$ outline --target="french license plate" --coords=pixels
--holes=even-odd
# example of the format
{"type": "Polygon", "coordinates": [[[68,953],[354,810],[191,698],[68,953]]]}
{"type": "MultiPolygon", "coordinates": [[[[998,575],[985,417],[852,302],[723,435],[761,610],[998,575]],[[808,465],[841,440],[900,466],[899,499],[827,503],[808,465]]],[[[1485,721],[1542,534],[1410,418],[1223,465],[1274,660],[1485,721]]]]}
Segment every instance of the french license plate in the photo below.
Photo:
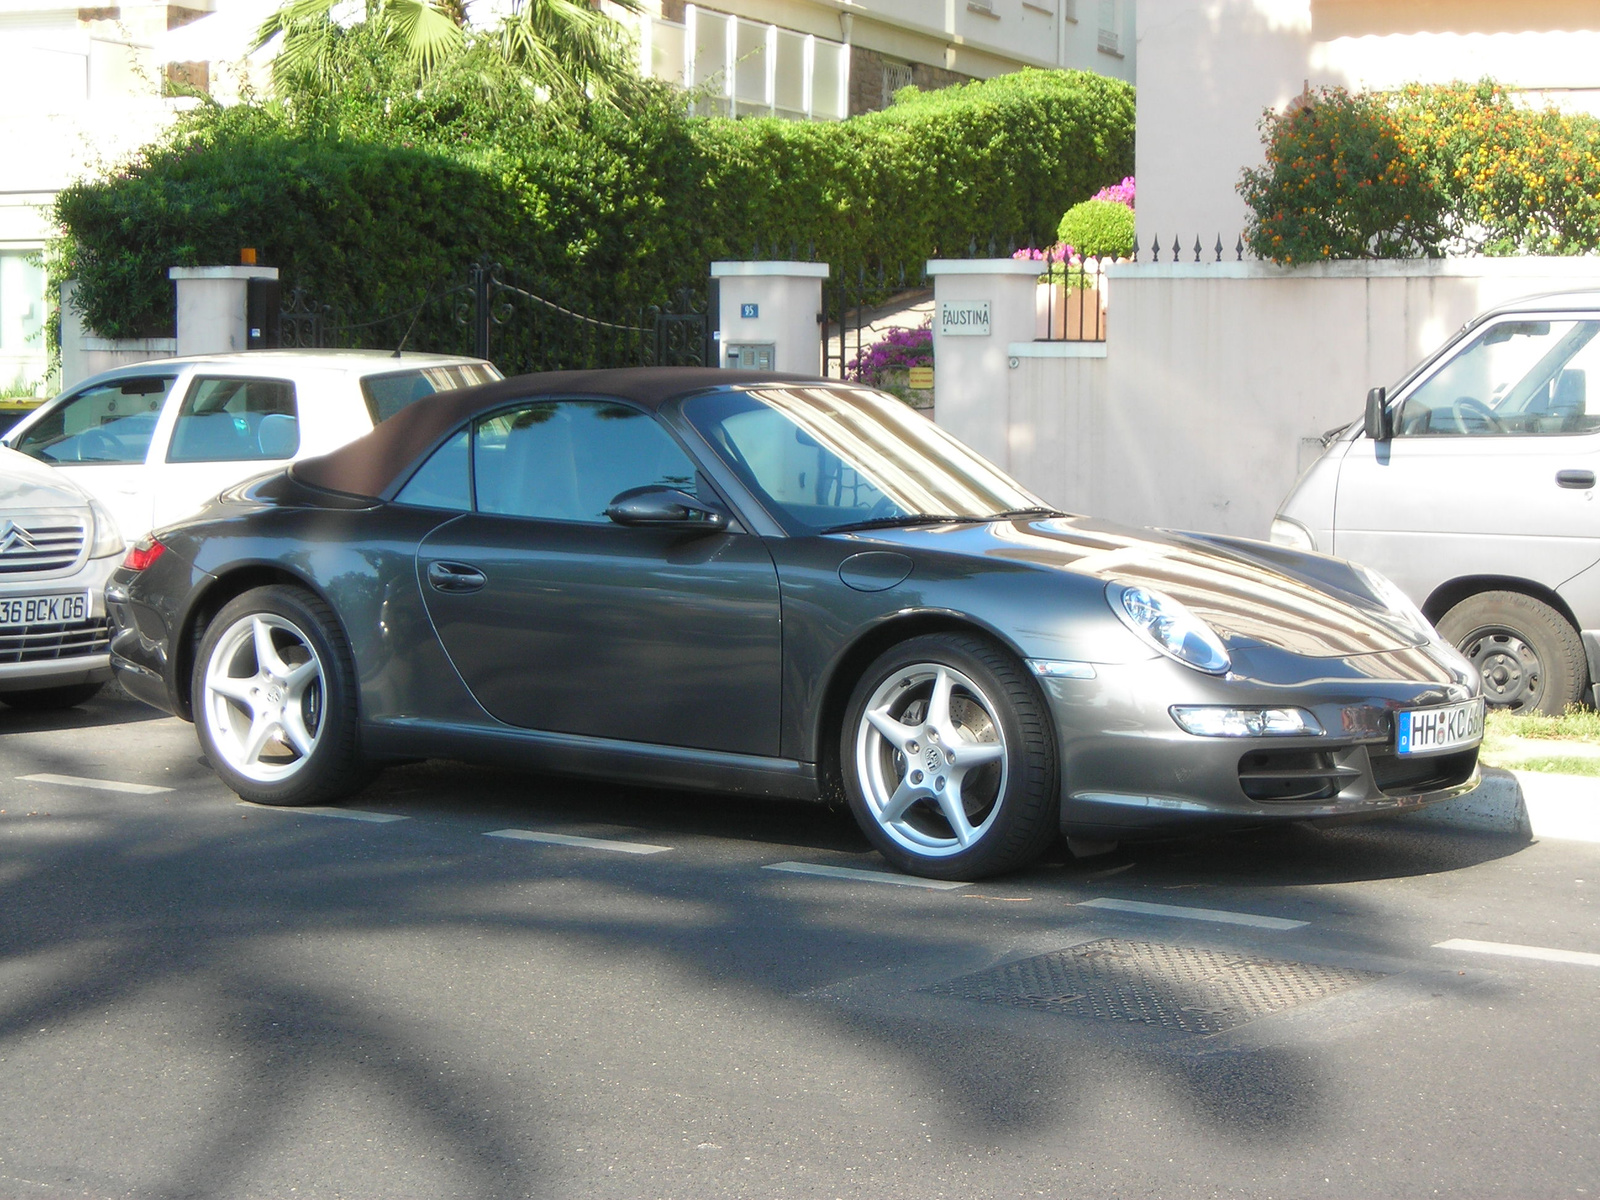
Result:
{"type": "Polygon", "coordinates": [[[0,627],[69,623],[87,620],[90,614],[90,596],[88,592],[78,592],[73,594],[0,598],[0,627]]]}
{"type": "Polygon", "coordinates": [[[1412,710],[1403,710],[1397,714],[1397,752],[1401,755],[1439,752],[1471,746],[1481,741],[1484,729],[1485,701],[1481,697],[1449,705],[1412,710]]]}

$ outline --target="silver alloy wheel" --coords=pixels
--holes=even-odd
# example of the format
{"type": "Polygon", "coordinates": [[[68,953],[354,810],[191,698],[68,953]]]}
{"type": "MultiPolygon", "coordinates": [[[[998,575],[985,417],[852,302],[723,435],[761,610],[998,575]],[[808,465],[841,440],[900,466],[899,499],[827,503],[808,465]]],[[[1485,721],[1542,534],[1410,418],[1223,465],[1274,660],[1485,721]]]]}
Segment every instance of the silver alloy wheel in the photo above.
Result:
{"type": "Polygon", "coordinates": [[[217,642],[206,666],[203,692],[204,716],[214,745],[233,770],[255,783],[275,783],[294,776],[308,763],[321,738],[325,686],[323,665],[307,635],[289,620],[274,613],[254,613],[237,619],[217,642]]]}
{"type": "Polygon", "coordinates": [[[918,663],[893,672],[875,690],[865,705],[855,735],[855,771],[870,814],[886,835],[902,847],[923,857],[948,857],[970,848],[987,833],[998,815],[1007,780],[1007,750],[995,705],[970,678],[945,664],[918,663]]]}

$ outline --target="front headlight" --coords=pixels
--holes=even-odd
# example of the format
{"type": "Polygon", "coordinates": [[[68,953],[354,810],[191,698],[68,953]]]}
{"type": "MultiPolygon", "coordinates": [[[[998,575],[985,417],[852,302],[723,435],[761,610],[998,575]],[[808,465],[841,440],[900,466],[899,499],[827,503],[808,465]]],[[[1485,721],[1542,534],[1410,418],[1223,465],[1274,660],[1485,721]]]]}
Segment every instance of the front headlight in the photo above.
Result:
{"type": "Polygon", "coordinates": [[[1315,552],[1317,548],[1314,537],[1307,528],[1295,521],[1281,517],[1275,517],[1271,524],[1269,538],[1271,543],[1302,551],[1315,552]]]}
{"type": "Polygon", "coordinates": [[[1194,615],[1178,601],[1154,589],[1113,583],[1107,584],[1106,595],[1112,609],[1124,623],[1158,650],[1196,669],[1213,674],[1225,674],[1232,663],[1217,633],[1194,615]]]}
{"type": "Polygon", "coordinates": [[[1372,593],[1388,610],[1416,632],[1430,640],[1438,637],[1436,631],[1417,605],[1387,577],[1368,567],[1357,566],[1358,571],[1372,593]]]}
{"type": "Polygon", "coordinates": [[[89,558],[96,559],[122,553],[125,547],[117,522],[98,500],[90,496],[89,501],[93,524],[93,535],[89,558]]]}

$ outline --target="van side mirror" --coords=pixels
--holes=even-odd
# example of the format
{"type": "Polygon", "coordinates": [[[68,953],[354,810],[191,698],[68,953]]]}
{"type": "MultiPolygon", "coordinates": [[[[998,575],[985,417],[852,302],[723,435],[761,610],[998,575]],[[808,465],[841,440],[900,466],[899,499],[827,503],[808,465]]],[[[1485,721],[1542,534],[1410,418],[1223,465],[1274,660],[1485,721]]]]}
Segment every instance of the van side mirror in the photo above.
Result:
{"type": "Polygon", "coordinates": [[[1379,442],[1391,439],[1393,435],[1390,413],[1387,404],[1386,387],[1373,387],[1367,394],[1365,417],[1365,432],[1367,437],[1379,442]]]}

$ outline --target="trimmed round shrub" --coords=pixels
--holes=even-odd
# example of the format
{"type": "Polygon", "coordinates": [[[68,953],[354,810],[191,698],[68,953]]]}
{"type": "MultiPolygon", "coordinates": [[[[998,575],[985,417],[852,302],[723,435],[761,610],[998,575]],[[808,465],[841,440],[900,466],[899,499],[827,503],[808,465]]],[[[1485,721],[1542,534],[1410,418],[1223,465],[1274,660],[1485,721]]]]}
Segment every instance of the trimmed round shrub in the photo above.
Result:
{"type": "Polygon", "coordinates": [[[1064,214],[1058,227],[1058,237],[1062,242],[1070,244],[1081,256],[1122,258],[1131,254],[1135,236],[1134,210],[1117,201],[1089,199],[1075,205],[1064,214]]]}

